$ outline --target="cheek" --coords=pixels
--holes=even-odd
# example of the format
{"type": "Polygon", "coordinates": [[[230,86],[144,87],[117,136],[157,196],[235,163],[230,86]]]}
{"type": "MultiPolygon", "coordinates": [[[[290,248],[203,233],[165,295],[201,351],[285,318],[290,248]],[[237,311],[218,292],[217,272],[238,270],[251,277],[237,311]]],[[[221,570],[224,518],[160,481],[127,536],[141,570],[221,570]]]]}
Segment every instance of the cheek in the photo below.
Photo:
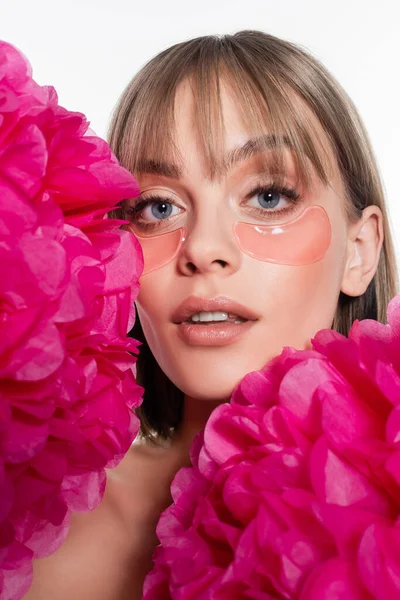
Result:
{"type": "Polygon", "coordinates": [[[175,292],[174,277],[171,267],[166,267],[156,270],[141,278],[140,283],[140,291],[136,303],[138,314],[146,340],[157,360],[159,356],[165,349],[172,310],[176,307],[177,299],[175,292]]]}
{"type": "Polygon", "coordinates": [[[315,263],[304,266],[289,266],[264,264],[252,260],[253,266],[248,262],[245,270],[252,273],[247,282],[250,290],[251,282],[257,281],[257,296],[263,298],[257,303],[262,306],[266,324],[273,328],[279,342],[278,353],[285,344],[301,348],[319,329],[331,327],[336,308],[345,266],[346,256],[346,228],[340,225],[332,228],[332,236],[323,258],[315,263]]]}

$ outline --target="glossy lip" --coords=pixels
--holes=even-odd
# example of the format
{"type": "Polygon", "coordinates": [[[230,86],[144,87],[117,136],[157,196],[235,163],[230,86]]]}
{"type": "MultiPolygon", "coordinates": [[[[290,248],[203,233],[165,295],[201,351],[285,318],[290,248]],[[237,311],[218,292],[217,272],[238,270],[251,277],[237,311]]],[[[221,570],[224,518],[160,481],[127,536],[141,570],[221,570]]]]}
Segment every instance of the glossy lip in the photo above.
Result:
{"type": "Polygon", "coordinates": [[[196,323],[182,322],[177,325],[179,337],[189,346],[214,346],[218,347],[227,345],[237,341],[252,327],[256,321],[252,320],[248,320],[239,324],[233,323],[223,323],[225,322],[204,325],[200,325],[196,323]]]}
{"type": "MultiPolygon", "coordinates": [[[[207,299],[192,295],[183,301],[172,314],[172,322],[175,324],[183,324],[194,314],[201,312],[214,312],[219,311],[234,314],[246,321],[256,321],[259,317],[252,310],[227,297],[219,296],[213,299],[207,299]]],[[[220,328],[222,324],[226,327],[232,327],[233,324],[222,323],[214,326],[220,328]]],[[[215,327],[208,324],[207,328],[215,327]]],[[[201,324],[200,327],[206,327],[201,324]]]]}

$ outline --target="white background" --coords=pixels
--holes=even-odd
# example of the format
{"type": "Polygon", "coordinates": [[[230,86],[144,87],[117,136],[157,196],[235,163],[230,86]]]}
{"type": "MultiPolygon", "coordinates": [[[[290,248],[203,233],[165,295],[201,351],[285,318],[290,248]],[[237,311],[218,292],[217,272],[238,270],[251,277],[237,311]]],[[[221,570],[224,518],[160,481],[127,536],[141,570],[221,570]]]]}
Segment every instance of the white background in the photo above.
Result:
{"type": "Polygon", "coordinates": [[[0,0],[0,38],[14,44],[27,55],[34,68],[34,76],[39,83],[55,85],[61,104],[69,109],[85,112],[99,136],[105,137],[110,114],[122,90],[139,68],[152,56],[171,44],[199,35],[231,33],[241,29],[260,29],[298,43],[307,48],[322,61],[339,80],[355,102],[369,131],[385,184],[392,226],[400,264],[400,4],[397,0],[336,0],[332,3],[321,0],[140,0],[72,0],[61,2],[57,0],[0,0]]]}

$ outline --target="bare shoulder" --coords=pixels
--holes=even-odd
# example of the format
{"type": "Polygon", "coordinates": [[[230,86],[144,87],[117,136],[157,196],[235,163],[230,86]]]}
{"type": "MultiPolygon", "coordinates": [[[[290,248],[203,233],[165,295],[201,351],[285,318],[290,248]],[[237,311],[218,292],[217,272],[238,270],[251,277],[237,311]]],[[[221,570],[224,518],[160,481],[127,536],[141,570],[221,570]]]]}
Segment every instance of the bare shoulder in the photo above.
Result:
{"type": "Polygon", "coordinates": [[[101,505],[89,514],[72,514],[70,531],[65,541],[58,551],[46,558],[34,561],[34,574],[33,583],[24,600],[66,600],[72,597],[88,600],[131,600],[140,599],[144,577],[151,567],[151,557],[157,542],[155,530],[159,515],[170,502],[169,487],[176,470],[169,457],[168,448],[151,446],[141,441],[134,444],[121,462],[115,469],[107,471],[107,482],[105,494],[101,505]]]}

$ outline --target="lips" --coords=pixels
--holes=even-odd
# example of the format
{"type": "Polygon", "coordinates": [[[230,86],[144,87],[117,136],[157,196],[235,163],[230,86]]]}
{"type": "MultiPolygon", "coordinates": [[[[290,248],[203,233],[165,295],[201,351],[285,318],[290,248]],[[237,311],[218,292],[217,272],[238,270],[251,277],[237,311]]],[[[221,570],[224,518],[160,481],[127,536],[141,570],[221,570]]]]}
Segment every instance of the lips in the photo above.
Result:
{"type": "Polygon", "coordinates": [[[247,307],[233,300],[226,297],[220,296],[213,299],[207,299],[195,296],[189,296],[186,300],[179,305],[172,315],[172,322],[176,324],[180,324],[186,321],[194,314],[201,312],[224,312],[236,315],[246,321],[257,321],[259,316],[247,307]]]}

